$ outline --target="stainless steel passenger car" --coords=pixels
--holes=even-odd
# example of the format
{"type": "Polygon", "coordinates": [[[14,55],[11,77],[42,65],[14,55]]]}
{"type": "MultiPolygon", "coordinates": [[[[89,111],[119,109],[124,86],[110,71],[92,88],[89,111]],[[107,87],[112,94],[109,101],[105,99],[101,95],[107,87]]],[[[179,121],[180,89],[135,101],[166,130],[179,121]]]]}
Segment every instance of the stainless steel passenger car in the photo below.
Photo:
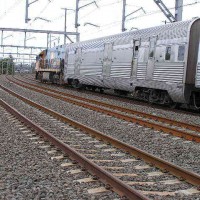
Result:
{"type": "Polygon", "coordinates": [[[145,29],[128,32],[78,43],[70,44],[65,47],[64,70],[64,81],[76,87],[82,86],[93,89],[98,88],[102,90],[108,88],[114,89],[115,92],[124,93],[131,93],[138,98],[152,102],[163,104],[183,103],[188,104],[192,104],[200,107],[200,19],[197,18],[189,21],[183,21],[145,29]]]}
{"type": "Polygon", "coordinates": [[[77,86],[83,85],[100,88],[111,88],[117,91],[125,91],[133,93],[137,97],[153,102],[168,104],[172,102],[185,103],[190,103],[191,99],[196,100],[196,104],[200,104],[198,100],[200,95],[200,38],[200,19],[196,19],[189,21],[185,21],[129,32],[119,34],[93,40],[72,44],[66,48],[64,76],[64,81],[77,86]]]}

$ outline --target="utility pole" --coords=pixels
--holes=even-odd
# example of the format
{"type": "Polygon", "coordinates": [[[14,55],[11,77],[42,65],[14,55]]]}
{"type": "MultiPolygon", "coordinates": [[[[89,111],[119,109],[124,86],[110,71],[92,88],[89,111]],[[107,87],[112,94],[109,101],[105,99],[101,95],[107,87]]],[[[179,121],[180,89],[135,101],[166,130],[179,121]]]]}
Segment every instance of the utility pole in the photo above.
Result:
{"type": "MultiPolygon", "coordinates": [[[[91,2],[84,5],[80,7],[79,6],[79,1],[81,0],[76,0],[76,4],[75,15],[75,23],[76,33],[78,33],[78,28],[80,25],[78,21],[78,14],[80,9],[88,6],[92,4],[95,4],[98,9],[98,6],[96,2],[96,1],[91,2]]],[[[77,34],[76,37],[76,42],[79,42],[80,40],[80,34],[77,34]]]]}
{"type": "Polygon", "coordinates": [[[31,19],[28,18],[28,12],[29,2],[28,1],[30,0],[26,0],[25,14],[25,23],[29,23],[27,22],[31,19]]]}
{"type": "Polygon", "coordinates": [[[182,21],[182,17],[183,7],[183,0],[175,0],[175,17],[176,21],[182,21]]]}
{"type": "Polygon", "coordinates": [[[63,9],[65,11],[65,15],[64,28],[64,44],[66,44],[66,36],[71,42],[71,40],[67,35],[66,33],[67,29],[67,10],[73,10],[74,12],[74,9],[60,8],[63,9]]]}
{"type": "Polygon", "coordinates": [[[64,44],[66,44],[66,23],[67,13],[67,9],[65,7],[64,11],[65,9],[65,15],[64,28],[64,33],[65,31],[64,36],[64,44]]]}
{"type": "Polygon", "coordinates": [[[35,0],[30,3],[29,4],[29,0],[26,0],[25,11],[25,23],[29,23],[27,22],[31,20],[29,19],[28,14],[28,9],[30,5],[40,0],[35,0]]]}
{"type": "MultiPolygon", "coordinates": [[[[127,17],[141,10],[145,13],[146,13],[144,9],[142,8],[144,7],[141,7],[134,11],[126,15],[126,0],[123,0],[123,4],[122,17],[122,32],[123,32],[127,30],[125,27],[125,22],[127,17]]],[[[133,19],[132,17],[131,19],[133,19]]]]}
{"type": "MultiPolygon", "coordinates": [[[[75,23],[76,33],[78,33],[78,27],[81,25],[79,24],[78,23],[78,19],[79,5],[79,0],[76,0],[76,4],[75,15],[75,23]]],[[[79,42],[80,40],[80,35],[76,35],[76,42],[79,42]]]]}
{"type": "Polygon", "coordinates": [[[125,11],[126,13],[126,0],[123,0],[123,4],[122,17],[122,32],[126,31],[125,26],[125,22],[126,16],[125,11]]]}

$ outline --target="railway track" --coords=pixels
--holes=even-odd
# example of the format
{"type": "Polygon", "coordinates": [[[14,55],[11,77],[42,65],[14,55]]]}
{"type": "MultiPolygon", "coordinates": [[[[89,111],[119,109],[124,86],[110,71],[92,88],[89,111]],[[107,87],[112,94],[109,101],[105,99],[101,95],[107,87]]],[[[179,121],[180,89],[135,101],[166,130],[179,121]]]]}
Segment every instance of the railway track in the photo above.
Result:
{"type": "MultiPolygon", "coordinates": [[[[22,128],[24,133],[29,133],[29,136],[31,136],[33,141],[33,139],[37,142],[38,138],[41,145],[41,141],[40,137],[37,137],[35,133],[30,135],[30,133],[24,126],[24,125],[28,127],[33,130],[47,141],[59,149],[73,160],[72,163],[64,163],[60,166],[70,166],[70,165],[79,163],[82,167],[83,171],[87,170],[88,171],[93,175],[95,175],[94,181],[99,179],[106,184],[108,184],[104,190],[105,193],[106,189],[111,189],[111,188],[118,193],[124,198],[133,199],[143,200],[147,200],[149,198],[147,198],[129,186],[125,184],[117,178],[109,173],[101,167],[92,162],[83,155],[82,155],[73,149],[68,145],[64,143],[48,132],[33,122],[23,115],[19,113],[19,112],[4,101],[0,99],[0,105],[4,108],[10,113],[15,116],[18,120],[22,122],[23,124],[21,128],[21,130],[22,128]]],[[[47,144],[44,144],[46,145],[39,148],[46,148],[51,147],[52,149],[52,146],[47,146],[47,144]]],[[[59,159],[57,155],[54,159],[59,159]]],[[[64,158],[64,156],[61,157],[64,158]]]]}
{"type": "MultiPolygon", "coordinates": [[[[84,94],[86,93],[94,95],[94,94],[99,97],[102,97],[103,94],[106,98],[110,98],[126,103],[134,103],[140,106],[147,106],[153,109],[159,109],[163,110],[164,109],[167,111],[172,111],[181,114],[183,114],[195,116],[200,116],[199,113],[199,111],[194,108],[187,108],[183,106],[175,108],[172,105],[172,108],[168,106],[156,104],[150,104],[150,103],[143,100],[138,99],[130,96],[122,95],[118,95],[114,93],[110,92],[106,92],[102,93],[98,91],[84,90],[85,91],[79,90],[79,93],[83,93],[84,94]]],[[[44,83],[40,81],[32,77],[34,76],[23,76],[20,73],[20,81],[22,76],[23,80],[24,79],[25,79],[32,82],[36,82],[40,84],[47,85],[53,85],[50,83],[44,83]]],[[[74,90],[75,89],[70,86],[66,89],[70,90],[74,90]]],[[[64,86],[62,85],[56,85],[56,87],[62,87],[64,86]]],[[[66,88],[66,84],[64,87],[65,88],[66,88]]]]}
{"type": "Polygon", "coordinates": [[[31,90],[65,101],[86,108],[99,112],[130,122],[136,123],[142,126],[167,133],[187,140],[194,141],[200,143],[200,126],[190,124],[178,121],[176,121],[166,118],[134,110],[118,106],[103,102],[74,95],[70,94],[66,94],[66,93],[45,87],[34,84],[29,83],[19,79],[15,78],[16,80],[11,79],[7,77],[8,80],[18,85],[31,90]],[[19,81],[22,82],[23,83],[19,83],[19,81]]]}
{"type": "Polygon", "coordinates": [[[108,188],[108,185],[103,184],[94,174],[90,174],[87,169],[82,167],[76,159],[71,155],[69,155],[70,150],[67,152],[61,149],[62,145],[58,147],[59,141],[55,140],[55,146],[51,141],[52,134],[46,131],[25,116],[24,116],[4,101],[0,100],[1,123],[3,132],[0,131],[1,135],[1,149],[2,147],[1,156],[2,154],[1,164],[4,164],[1,169],[2,176],[0,183],[0,195],[1,199],[9,199],[14,198],[27,199],[83,199],[103,199],[107,198],[112,199],[119,200],[120,196],[108,188]],[[27,181],[22,181],[28,177],[27,181]],[[15,164],[13,167],[13,161],[15,164]],[[70,188],[68,185],[70,182],[70,188]],[[10,126],[13,128],[8,128],[10,126]]]}
{"type": "Polygon", "coordinates": [[[1,86],[1,88],[18,98],[32,106],[36,107],[41,110],[49,114],[54,117],[54,120],[58,119],[63,122],[71,125],[73,128],[63,124],[66,128],[71,129],[71,133],[67,133],[69,134],[67,138],[63,138],[68,144],[76,147],[78,146],[79,151],[85,154],[93,160],[101,164],[103,167],[115,172],[115,176],[120,177],[120,179],[133,177],[138,181],[130,181],[126,180],[126,184],[133,185],[140,190],[144,194],[148,195],[154,198],[158,196],[166,195],[173,196],[179,195],[176,197],[178,198],[180,194],[187,197],[186,193],[191,195],[188,196],[190,197],[200,192],[192,186],[185,183],[185,181],[181,181],[171,176],[173,174],[181,179],[191,183],[195,185],[199,186],[200,182],[200,178],[199,175],[189,172],[183,169],[165,161],[124,143],[117,140],[74,121],[53,111],[48,109],[29,100],[1,86]],[[88,136],[84,136],[85,132],[96,138],[104,141],[104,144],[95,144],[99,142],[99,141],[93,138],[88,138],[88,136]],[[170,185],[177,190],[171,191],[163,191],[164,189],[162,187],[166,187],[166,185],[170,185]],[[113,155],[113,151],[119,151],[122,150],[126,152],[124,156],[121,152],[118,152],[119,155],[113,155]],[[117,159],[118,157],[125,156],[123,160],[128,161],[124,163],[130,163],[130,165],[123,165],[122,159],[123,158],[117,159]],[[106,164],[112,162],[114,156],[115,162],[114,160],[115,165],[109,166],[106,164]],[[185,189],[183,190],[177,189],[177,185],[184,184],[180,187],[185,189]],[[162,169],[163,172],[152,167],[154,165],[162,169]],[[149,187],[154,187],[149,191],[144,191],[149,187]],[[120,169],[127,173],[119,173],[120,169]],[[149,171],[149,176],[144,172],[146,169],[148,173],[149,171]],[[112,149],[108,144],[108,143],[112,145],[112,149]],[[78,129],[79,131],[74,130],[74,128],[78,129]],[[121,149],[120,150],[116,150],[115,148],[121,149]],[[106,157],[101,158],[102,155],[106,157]],[[132,155],[135,157],[128,157],[132,155]],[[93,141],[90,143],[87,141],[93,141]],[[167,170],[170,173],[166,173],[167,170]],[[164,176],[161,179],[162,174],[164,176]],[[87,148],[86,145],[86,140],[87,142],[87,148]],[[162,186],[160,189],[159,186],[162,186]],[[80,133],[80,131],[84,131],[80,133]],[[155,191],[151,190],[155,189],[155,191]]]}

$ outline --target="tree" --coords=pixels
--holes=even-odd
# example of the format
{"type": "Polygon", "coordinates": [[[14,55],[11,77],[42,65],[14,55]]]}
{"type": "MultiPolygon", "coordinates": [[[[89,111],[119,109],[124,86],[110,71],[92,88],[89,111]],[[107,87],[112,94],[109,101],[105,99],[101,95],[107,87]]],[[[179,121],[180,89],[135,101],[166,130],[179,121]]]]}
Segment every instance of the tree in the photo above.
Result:
{"type": "Polygon", "coordinates": [[[8,58],[4,58],[0,60],[0,74],[3,74],[1,73],[6,74],[12,74],[13,72],[14,63],[13,60],[14,60],[12,56],[12,54],[11,56],[10,54],[8,58]]]}

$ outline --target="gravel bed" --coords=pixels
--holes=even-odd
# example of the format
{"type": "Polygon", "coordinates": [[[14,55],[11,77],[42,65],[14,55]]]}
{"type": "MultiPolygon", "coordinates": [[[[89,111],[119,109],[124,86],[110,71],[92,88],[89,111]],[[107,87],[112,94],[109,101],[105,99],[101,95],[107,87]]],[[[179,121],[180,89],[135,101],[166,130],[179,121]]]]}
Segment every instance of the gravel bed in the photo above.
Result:
{"type": "MultiPolygon", "coordinates": [[[[127,102],[119,101],[121,100],[112,99],[112,97],[108,97],[98,94],[93,93],[88,91],[82,91],[69,88],[65,88],[51,85],[46,84],[42,84],[34,81],[34,85],[35,84],[42,85],[40,86],[46,87],[60,91],[70,94],[71,94],[87,98],[89,98],[100,101],[127,108],[143,112],[151,114],[158,116],[164,117],[178,121],[185,122],[191,124],[200,125],[200,114],[199,116],[195,116],[187,114],[181,113],[177,113],[175,109],[175,111],[171,111],[157,108],[153,108],[149,106],[136,104],[130,100],[130,102],[126,101],[127,102]]],[[[24,81],[28,82],[33,83],[33,81],[25,79],[24,81]]],[[[17,77],[22,79],[22,77],[21,76],[17,76],[17,77]]]]}
{"type": "MultiPolygon", "coordinates": [[[[24,102],[16,101],[14,97],[11,101],[13,105],[13,106],[18,107],[18,110],[27,116],[28,116],[37,123],[43,124],[46,128],[51,130],[56,136],[61,133],[60,137],[58,138],[65,140],[67,140],[69,144],[70,143],[67,139],[66,136],[66,132],[60,127],[64,125],[65,124],[59,123],[51,123],[51,125],[49,128],[49,123],[47,120],[49,119],[48,115],[44,114],[39,111],[32,108],[23,103],[24,102]]],[[[155,171],[155,172],[159,170],[155,169],[148,169],[138,170],[141,172],[137,172],[139,171],[133,169],[133,164],[127,163],[126,164],[126,169],[125,171],[121,170],[108,170],[114,173],[132,173],[143,174],[143,176],[134,177],[125,177],[124,180],[127,181],[161,181],[172,179],[176,179],[174,177],[170,175],[164,174],[162,176],[156,177],[147,177],[147,173],[150,172],[155,171]]],[[[176,186],[172,185],[162,185],[164,184],[148,186],[138,185],[134,187],[139,190],[156,191],[167,191],[174,192],[174,191],[186,189],[191,187],[190,185],[183,183],[179,183],[181,184],[176,184],[176,186]]],[[[187,196],[186,196],[182,194],[177,194],[173,197],[167,197],[164,199],[187,199],[187,196]]],[[[108,155],[108,153],[103,153],[105,154],[96,155],[95,159],[105,159],[108,155]]],[[[137,161],[134,165],[144,165],[146,164],[142,161],[137,161]]],[[[77,174],[76,179],[80,179],[83,178],[82,175],[78,175],[77,174]]],[[[73,134],[72,134],[68,136],[68,139],[73,140],[73,134]]],[[[126,154],[121,159],[125,159],[130,158],[126,154]]],[[[192,199],[197,199],[197,196],[193,194],[192,199]]],[[[78,143],[84,145],[83,141],[79,140],[78,143]]],[[[87,148],[90,149],[92,145],[87,144],[87,148]]],[[[113,163],[109,163],[109,164],[105,166],[113,166],[113,163]]],[[[151,195],[150,194],[151,199],[155,199],[155,196],[151,195]]],[[[94,187],[95,185],[90,183],[90,187],[94,187]]],[[[107,199],[114,199],[114,197],[112,196],[107,199]]],[[[72,167],[69,169],[75,169],[78,167],[72,167]]],[[[105,197],[102,197],[97,199],[106,199],[105,197]]],[[[117,149],[117,153],[123,153],[118,150],[117,149]]],[[[162,199],[164,198],[159,197],[159,195],[157,199],[162,199]]],[[[74,197],[70,197],[69,199],[75,199],[74,197]]],[[[77,141],[74,140],[74,143],[77,144],[77,141]]],[[[104,147],[105,149],[111,145],[107,145],[107,147],[104,147]]],[[[66,199],[67,195],[63,197],[66,199]]],[[[45,194],[49,194],[46,191],[45,194]]],[[[82,196],[78,198],[82,199],[82,196]]],[[[35,150],[34,148],[34,152],[35,154],[35,150]]],[[[87,198],[85,199],[89,199],[91,198],[87,198]]]]}
{"type": "MultiPolygon", "coordinates": [[[[109,191],[100,195],[91,195],[86,191],[89,189],[103,186],[103,184],[97,181],[92,183],[80,184],[74,181],[75,180],[91,176],[87,172],[83,172],[76,175],[67,173],[70,168],[64,168],[60,167],[61,161],[53,161],[48,153],[43,149],[38,148],[38,145],[33,143],[26,137],[24,135],[16,125],[16,123],[11,122],[5,114],[5,112],[0,106],[0,143],[1,141],[0,150],[0,190],[0,199],[35,199],[46,199],[50,200],[61,199],[77,200],[100,199],[104,200],[115,199],[119,199],[116,194],[109,191]]],[[[74,166],[73,169],[81,169],[77,166],[74,166]]],[[[69,162],[71,161],[65,158],[64,162],[69,162]]]]}
{"type": "Polygon", "coordinates": [[[87,125],[105,133],[129,144],[137,147],[148,152],[182,167],[200,174],[200,167],[199,169],[200,161],[200,148],[199,144],[193,142],[189,142],[179,138],[174,137],[170,135],[162,134],[146,128],[111,117],[96,112],[63,102],[41,94],[39,94],[17,86],[11,83],[4,83],[5,85],[18,93],[23,95],[45,106],[63,114],[86,125],[87,125]]]}
{"type": "MultiPolygon", "coordinates": [[[[76,102],[85,103],[87,104],[85,105],[89,105],[93,106],[98,107],[104,110],[104,109],[108,110],[113,111],[116,113],[117,113],[127,116],[136,118],[140,120],[141,119],[145,121],[155,123],[153,124],[163,125],[163,123],[163,122],[156,121],[152,119],[144,118],[142,118],[142,117],[135,114],[134,116],[134,114],[122,112],[118,110],[112,109],[102,106],[92,104],[88,102],[83,102],[85,101],[75,99],[76,102]]],[[[200,135],[200,132],[195,131],[185,128],[184,128],[177,126],[173,126],[173,128],[170,124],[166,123],[164,126],[168,127],[169,128],[184,130],[185,132],[195,134],[200,135]]],[[[74,99],[70,97],[66,97],[68,98],[72,100],[74,99]]],[[[49,92],[50,94],[52,93],[50,92],[49,92]]]]}

